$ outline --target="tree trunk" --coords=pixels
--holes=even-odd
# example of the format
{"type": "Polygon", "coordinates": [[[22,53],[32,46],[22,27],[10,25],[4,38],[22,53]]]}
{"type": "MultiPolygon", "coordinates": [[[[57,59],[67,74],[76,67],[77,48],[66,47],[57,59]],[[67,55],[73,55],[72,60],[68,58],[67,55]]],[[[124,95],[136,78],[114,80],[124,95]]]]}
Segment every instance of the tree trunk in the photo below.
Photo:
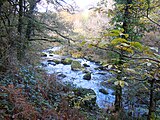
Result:
{"type": "Polygon", "coordinates": [[[0,2],[0,17],[1,15],[1,9],[3,4],[1,0],[0,2]]]}
{"type": "Polygon", "coordinates": [[[36,6],[36,4],[41,0],[32,0],[34,1],[30,1],[30,6],[29,11],[27,17],[28,15],[28,22],[27,26],[26,35],[27,40],[29,40],[31,36],[31,34],[33,31],[33,26],[34,26],[32,18],[33,19],[34,19],[33,12],[34,14],[34,9],[36,6]]]}
{"type": "Polygon", "coordinates": [[[33,0],[32,2],[31,0],[30,5],[29,11],[27,17],[28,15],[28,22],[27,24],[26,37],[28,41],[30,39],[33,28],[33,21],[32,23],[34,9],[36,4],[33,0]]]}
{"type": "MultiPolygon", "coordinates": [[[[121,110],[122,106],[122,88],[120,84],[118,84],[117,86],[116,84],[115,97],[115,104],[114,102],[115,106],[115,111],[119,112],[121,110]]],[[[123,69],[122,66],[123,62],[122,59],[123,61],[122,55],[123,57],[123,51],[121,51],[121,54],[119,63],[119,67],[118,68],[121,72],[120,71],[117,75],[117,80],[121,80],[122,79],[121,76],[122,78],[122,73],[123,69]]]]}
{"type": "Polygon", "coordinates": [[[18,2],[19,6],[19,11],[18,26],[18,32],[20,36],[18,40],[17,51],[17,59],[20,61],[22,61],[22,59],[25,55],[24,56],[25,52],[24,50],[25,42],[25,38],[22,37],[22,33],[23,19],[23,3],[24,1],[23,0],[19,0],[19,4],[18,2]]]}
{"type": "Polygon", "coordinates": [[[130,15],[129,8],[130,10],[130,5],[132,2],[132,0],[127,0],[125,8],[124,17],[123,26],[122,26],[124,30],[124,33],[127,34],[129,33],[129,29],[128,25],[130,25],[130,18],[131,20],[130,15]]]}
{"type": "Polygon", "coordinates": [[[155,79],[153,79],[150,83],[150,101],[149,106],[148,119],[146,120],[152,120],[156,119],[153,117],[155,117],[154,113],[155,115],[155,108],[154,95],[154,87],[155,79]]]}
{"type": "Polygon", "coordinates": [[[19,13],[18,26],[18,31],[21,37],[22,31],[22,24],[24,23],[22,23],[23,9],[23,0],[19,0],[19,13]]]}
{"type": "Polygon", "coordinates": [[[122,87],[119,85],[116,86],[115,100],[115,111],[120,111],[122,107],[122,87]]]}

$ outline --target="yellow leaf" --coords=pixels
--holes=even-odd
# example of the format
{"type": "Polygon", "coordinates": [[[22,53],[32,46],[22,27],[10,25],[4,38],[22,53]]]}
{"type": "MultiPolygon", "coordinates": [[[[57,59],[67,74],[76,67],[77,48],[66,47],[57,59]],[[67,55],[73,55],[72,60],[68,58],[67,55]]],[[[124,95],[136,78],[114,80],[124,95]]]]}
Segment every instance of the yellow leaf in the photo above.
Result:
{"type": "Polygon", "coordinates": [[[92,48],[93,47],[91,43],[90,45],[89,43],[88,48],[92,48]]]}
{"type": "Polygon", "coordinates": [[[119,43],[125,43],[126,42],[127,44],[127,40],[122,38],[116,38],[112,40],[111,43],[111,44],[115,45],[119,43]]]}
{"type": "Polygon", "coordinates": [[[132,53],[133,55],[134,51],[130,48],[125,46],[116,45],[115,48],[126,51],[127,52],[132,53]]]}
{"type": "Polygon", "coordinates": [[[127,38],[130,36],[127,34],[122,34],[127,38]]]}
{"type": "Polygon", "coordinates": [[[121,85],[119,86],[124,87],[124,85],[128,86],[128,83],[122,80],[119,80],[113,83],[116,85],[121,85]]]}
{"type": "Polygon", "coordinates": [[[80,44],[80,46],[83,46],[86,42],[87,41],[82,41],[80,44]]]}
{"type": "Polygon", "coordinates": [[[134,48],[138,48],[136,49],[142,50],[142,44],[138,42],[130,42],[130,45],[134,47],[134,48]]]}
{"type": "Polygon", "coordinates": [[[130,45],[126,43],[122,43],[120,44],[126,47],[130,47],[130,45]]]}
{"type": "Polygon", "coordinates": [[[123,51],[124,50],[128,52],[133,54],[135,52],[130,48],[123,47],[123,51]]]}
{"type": "Polygon", "coordinates": [[[118,35],[122,32],[119,30],[111,30],[111,33],[117,33],[118,35]]]}

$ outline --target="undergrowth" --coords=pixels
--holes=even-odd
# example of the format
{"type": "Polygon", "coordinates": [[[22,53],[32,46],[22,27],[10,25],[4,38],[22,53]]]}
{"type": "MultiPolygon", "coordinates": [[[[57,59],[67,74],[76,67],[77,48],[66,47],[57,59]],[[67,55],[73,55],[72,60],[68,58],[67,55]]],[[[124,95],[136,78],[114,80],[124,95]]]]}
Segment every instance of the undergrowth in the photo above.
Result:
{"type": "Polygon", "coordinates": [[[13,70],[9,73],[2,77],[1,76],[0,85],[0,119],[5,120],[39,120],[37,119],[46,120],[75,120],[82,119],[80,120],[86,119],[79,111],[79,110],[75,108],[70,108],[68,100],[64,97],[63,97],[69,90],[70,89],[66,87],[57,82],[54,75],[48,75],[44,72],[40,70],[33,69],[33,67],[25,67],[19,66],[13,70]]]}
{"type": "Polygon", "coordinates": [[[54,74],[46,74],[45,71],[33,66],[27,66],[21,65],[16,67],[0,77],[0,120],[123,120],[128,119],[132,120],[124,111],[121,113],[113,113],[113,106],[107,108],[103,110],[98,108],[99,107],[95,105],[92,109],[91,106],[87,106],[85,101],[93,97],[89,97],[84,96],[84,99],[82,96],[78,96],[73,92],[78,90],[70,86],[66,86],[58,82],[54,74]],[[78,102],[80,106],[77,106],[78,102]]]}

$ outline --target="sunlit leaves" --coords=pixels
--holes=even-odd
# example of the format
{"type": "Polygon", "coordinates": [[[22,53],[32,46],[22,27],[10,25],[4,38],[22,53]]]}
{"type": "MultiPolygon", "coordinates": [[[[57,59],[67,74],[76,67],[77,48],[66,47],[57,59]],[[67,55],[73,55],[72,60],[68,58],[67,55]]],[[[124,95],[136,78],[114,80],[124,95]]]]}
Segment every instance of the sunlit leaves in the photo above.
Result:
{"type": "Polygon", "coordinates": [[[116,38],[112,40],[111,43],[111,44],[115,45],[119,43],[123,43],[127,42],[127,40],[122,38],[116,38]]]}
{"type": "Polygon", "coordinates": [[[127,34],[121,34],[125,36],[125,38],[128,38],[130,36],[127,34]]]}
{"type": "MultiPolygon", "coordinates": [[[[121,31],[117,29],[112,30],[109,32],[113,33],[117,33],[115,34],[120,35],[121,31]]],[[[123,30],[122,31],[123,33],[123,30]]]]}
{"type": "Polygon", "coordinates": [[[130,42],[130,45],[133,46],[133,47],[139,49],[137,50],[142,50],[142,44],[138,42],[130,42]]]}
{"type": "Polygon", "coordinates": [[[117,48],[117,49],[125,51],[133,54],[134,52],[131,48],[121,45],[116,45],[115,48],[117,48]]]}
{"type": "Polygon", "coordinates": [[[114,84],[116,85],[120,85],[122,87],[126,86],[124,85],[128,86],[128,83],[122,80],[117,80],[119,81],[115,81],[114,84]]]}
{"type": "Polygon", "coordinates": [[[80,44],[80,46],[82,46],[86,44],[86,41],[82,41],[80,44]]]}
{"type": "Polygon", "coordinates": [[[117,49],[125,51],[129,53],[132,53],[133,54],[135,49],[136,50],[142,51],[143,47],[141,43],[137,42],[131,42],[126,39],[124,39],[129,37],[129,35],[127,34],[123,34],[124,30],[125,29],[122,29],[118,30],[112,30],[111,33],[107,34],[110,35],[113,37],[117,37],[115,38],[111,41],[111,45],[112,45],[117,49]],[[125,36],[126,37],[124,38],[119,36],[123,36],[121,35],[125,36]]]}
{"type": "Polygon", "coordinates": [[[88,48],[92,48],[94,46],[92,44],[88,44],[88,48]]]}

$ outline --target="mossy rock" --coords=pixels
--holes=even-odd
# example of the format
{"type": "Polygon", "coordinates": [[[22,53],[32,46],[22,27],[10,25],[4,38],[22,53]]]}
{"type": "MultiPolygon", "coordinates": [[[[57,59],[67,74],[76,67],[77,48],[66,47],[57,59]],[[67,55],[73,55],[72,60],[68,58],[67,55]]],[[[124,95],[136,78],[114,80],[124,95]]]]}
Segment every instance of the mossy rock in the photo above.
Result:
{"type": "Polygon", "coordinates": [[[57,59],[50,59],[52,60],[47,60],[48,63],[55,62],[53,63],[57,64],[61,63],[61,61],[57,59]]]}
{"type": "Polygon", "coordinates": [[[81,63],[78,61],[72,61],[71,66],[71,70],[75,71],[83,69],[82,68],[81,63]]]}
{"type": "Polygon", "coordinates": [[[65,65],[70,65],[71,64],[73,60],[70,58],[64,58],[66,59],[62,59],[61,63],[65,65]]]}
{"type": "Polygon", "coordinates": [[[83,77],[83,79],[87,80],[91,80],[91,73],[90,72],[86,73],[83,77]]]}
{"type": "Polygon", "coordinates": [[[97,104],[96,103],[96,93],[93,91],[95,90],[82,88],[78,88],[74,90],[73,89],[74,95],[75,93],[76,98],[74,102],[75,103],[79,103],[80,107],[85,109],[89,109],[90,110],[95,108],[97,104]]]}
{"type": "Polygon", "coordinates": [[[47,57],[47,54],[45,53],[41,53],[41,57],[47,57]]]}

